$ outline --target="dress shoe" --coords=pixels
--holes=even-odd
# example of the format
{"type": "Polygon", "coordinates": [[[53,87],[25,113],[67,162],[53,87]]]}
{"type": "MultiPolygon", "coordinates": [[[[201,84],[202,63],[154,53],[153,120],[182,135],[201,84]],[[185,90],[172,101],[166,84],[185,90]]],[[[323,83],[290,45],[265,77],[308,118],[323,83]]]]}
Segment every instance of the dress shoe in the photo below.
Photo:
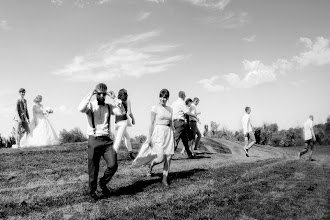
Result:
{"type": "Polygon", "coordinates": [[[104,196],[107,197],[109,197],[111,195],[111,191],[107,188],[106,184],[102,181],[102,178],[100,181],[100,187],[104,196]]]}
{"type": "Polygon", "coordinates": [[[134,154],[133,152],[129,152],[129,156],[131,160],[134,160],[135,159],[134,154]]]}
{"type": "Polygon", "coordinates": [[[249,157],[248,152],[248,148],[247,150],[244,146],[244,150],[246,157],[249,157]]]}
{"type": "Polygon", "coordinates": [[[91,199],[95,201],[99,199],[99,197],[95,192],[91,192],[89,195],[91,199]]]}
{"type": "Polygon", "coordinates": [[[196,156],[194,154],[190,154],[192,155],[188,156],[188,159],[196,159],[196,156]]]}

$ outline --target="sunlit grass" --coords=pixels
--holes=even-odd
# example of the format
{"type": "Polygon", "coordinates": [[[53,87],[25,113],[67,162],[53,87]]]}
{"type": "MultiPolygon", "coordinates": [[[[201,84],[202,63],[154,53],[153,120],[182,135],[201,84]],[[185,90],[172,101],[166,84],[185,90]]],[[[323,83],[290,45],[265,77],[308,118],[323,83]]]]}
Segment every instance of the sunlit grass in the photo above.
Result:
{"type": "MultiPolygon", "coordinates": [[[[330,174],[330,167],[319,166],[304,160],[294,160],[272,159],[217,168],[193,168],[182,171],[173,170],[170,174],[171,187],[166,188],[160,183],[161,169],[157,169],[154,177],[144,177],[145,168],[134,168],[130,166],[131,162],[124,151],[119,154],[119,170],[109,185],[112,189],[112,194],[110,198],[92,202],[86,193],[88,177],[87,172],[87,164],[86,143],[81,144],[68,145],[51,148],[4,151],[0,152],[0,218],[9,219],[139,219],[264,219],[329,219],[330,190],[329,186],[330,174]]],[[[186,160],[176,160],[175,163],[186,163],[186,160]]],[[[106,168],[103,161],[101,172],[106,168]]]]}

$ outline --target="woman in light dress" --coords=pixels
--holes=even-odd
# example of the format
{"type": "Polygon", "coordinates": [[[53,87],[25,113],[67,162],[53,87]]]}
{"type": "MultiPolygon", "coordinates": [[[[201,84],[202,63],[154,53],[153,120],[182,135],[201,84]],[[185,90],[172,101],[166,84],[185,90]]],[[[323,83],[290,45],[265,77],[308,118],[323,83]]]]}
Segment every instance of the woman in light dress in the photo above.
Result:
{"type": "Polygon", "coordinates": [[[144,165],[149,164],[149,168],[148,175],[151,175],[153,167],[158,164],[164,162],[162,183],[166,186],[168,186],[168,176],[170,167],[170,163],[171,159],[174,154],[174,128],[172,122],[172,117],[173,113],[172,108],[166,105],[169,97],[169,91],[166,89],[161,89],[159,96],[160,104],[152,106],[151,113],[151,120],[149,128],[149,133],[147,137],[146,143],[142,146],[139,153],[133,162],[133,165],[144,165]]]}
{"type": "Polygon", "coordinates": [[[116,134],[115,141],[113,146],[115,151],[118,152],[122,138],[124,138],[126,148],[127,148],[129,153],[129,157],[134,160],[134,157],[130,140],[130,136],[127,131],[127,127],[135,124],[135,120],[131,110],[131,102],[126,98],[128,97],[127,90],[123,89],[119,89],[117,100],[115,100],[115,103],[119,108],[114,109],[115,117],[115,128],[116,134]]]}
{"type": "Polygon", "coordinates": [[[43,96],[39,95],[33,100],[35,104],[33,107],[33,118],[30,124],[30,132],[27,136],[25,133],[20,142],[20,146],[21,148],[30,147],[34,147],[54,145],[60,144],[60,142],[56,133],[46,116],[48,116],[48,112],[44,112],[43,105],[41,104],[42,100],[42,97],[43,96]]]}

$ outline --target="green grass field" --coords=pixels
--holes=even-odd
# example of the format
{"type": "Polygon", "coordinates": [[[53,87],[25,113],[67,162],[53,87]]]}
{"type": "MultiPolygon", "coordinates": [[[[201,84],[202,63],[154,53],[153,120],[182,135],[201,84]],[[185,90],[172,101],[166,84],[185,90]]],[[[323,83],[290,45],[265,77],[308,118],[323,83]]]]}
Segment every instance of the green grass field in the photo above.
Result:
{"type": "MultiPolygon", "coordinates": [[[[130,166],[131,162],[124,150],[119,155],[119,167],[118,171],[109,185],[112,190],[112,197],[94,202],[90,200],[87,194],[87,164],[86,143],[82,143],[37,149],[33,148],[20,150],[8,149],[0,149],[0,219],[144,219],[298,219],[330,219],[330,166],[326,164],[319,164],[300,159],[263,156],[266,148],[254,149],[251,153],[259,156],[247,158],[235,153],[236,148],[228,146],[228,150],[221,149],[218,154],[201,154],[198,160],[188,160],[181,156],[175,156],[170,173],[170,187],[166,188],[160,182],[162,167],[158,166],[155,170],[156,175],[152,177],[145,177],[146,168],[135,168],[130,166]]],[[[322,154],[326,153],[330,155],[330,148],[323,147],[322,154]]],[[[293,150],[288,148],[288,155],[294,155],[293,150]]],[[[101,173],[105,168],[105,164],[102,160],[101,173]]],[[[213,144],[214,148],[225,146],[213,144]]],[[[203,142],[210,144],[210,139],[203,142]]],[[[268,151],[277,150],[269,147],[268,151]]]]}

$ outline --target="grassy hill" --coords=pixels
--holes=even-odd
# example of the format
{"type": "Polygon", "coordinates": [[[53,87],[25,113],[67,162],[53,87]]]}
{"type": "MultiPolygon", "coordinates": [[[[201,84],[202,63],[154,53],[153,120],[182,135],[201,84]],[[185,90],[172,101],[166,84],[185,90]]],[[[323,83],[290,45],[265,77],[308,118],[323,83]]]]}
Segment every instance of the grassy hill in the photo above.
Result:
{"type": "MultiPolygon", "coordinates": [[[[131,162],[123,148],[119,155],[119,167],[118,171],[109,185],[112,189],[112,197],[94,202],[90,201],[86,191],[88,182],[87,169],[87,143],[71,144],[53,147],[22,149],[0,149],[0,218],[5,219],[158,219],[330,219],[330,165],[294,159],[295,151],[283,149],[262,147],[257,147],[251,150],[251,157],[246,158],[243,153],[239,144],[219,139],[203,139],[203,145],[212,147],[218,153],[212,154],[205,152],[199,155],[197,159],[189,160],[177,152],[172,162],[170,176],[170,188],[165,188],[160,181],[162,170],[161,164],[155,169],[156,175],[152,177],[145,177],[146,168],[135,168],[130,166],[131,162]]],[[[330,148],[324,147],[322,153],[329,155],[330,148]]],[[[105,163],[101,162],[101,173],[105,168],[105,163]]],[[[135,150],[140,146],[135,145],[135,150]]]]}

